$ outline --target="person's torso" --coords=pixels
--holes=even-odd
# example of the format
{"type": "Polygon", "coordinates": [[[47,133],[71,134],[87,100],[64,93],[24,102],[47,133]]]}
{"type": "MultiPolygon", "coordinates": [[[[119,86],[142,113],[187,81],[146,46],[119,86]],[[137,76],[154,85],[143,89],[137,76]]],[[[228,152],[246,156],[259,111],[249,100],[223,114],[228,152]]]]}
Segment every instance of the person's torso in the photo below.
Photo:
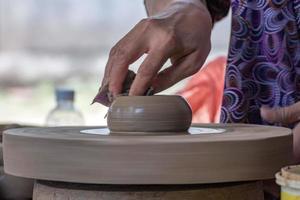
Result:
{"type": "Polygon", "coordinates": [[[272,107],[279,107],[290,105],[300,100],[300,0],[232,0],[232,29],[226,74],[225,81],[225,86],[222,109],[221,110],[221,122],[226,123],[244,123],[267,124],[261,119],[259,109],[263,104],[272,107]]]}

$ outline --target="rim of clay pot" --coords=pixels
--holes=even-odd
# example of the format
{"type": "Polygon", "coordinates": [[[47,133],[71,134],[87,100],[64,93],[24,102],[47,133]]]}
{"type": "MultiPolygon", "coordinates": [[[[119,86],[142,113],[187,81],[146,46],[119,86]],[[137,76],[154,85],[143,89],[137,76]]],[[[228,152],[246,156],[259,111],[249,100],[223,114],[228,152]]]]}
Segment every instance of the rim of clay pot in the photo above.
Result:
{"type": "Polygon", "coordinates": [[[186,104],[185,105],[190,109],[190,112],[192,112],[192,110],[190,106],[186,100],[185,98],[180,95],[164,95],[160,94],[160,95],[143,96],[120,96],[116,97],[116,99],[115,100],[123,98],[126,99],[124,98],[133,99],[143,99],[156,98],[160,97],[173,98],[178,98],[184,101],[182,102],[186,104]]]}
{"type": "Polygon", "coordinates": [[[190,105],[186,102],[185,98],[180,95],[166,95],[160,94],[158,95],[142,96],[143,95],[137,96],[117,96],[114,101],[113,103],[118,99],[144,99],[157,98],[161,97],[172,98],[178,98],[183,99],[188,106],[190,105]]]}
{"type": "Polygon", "coordinates": [[[183,100],[183,101],[185,104],[190,110],[192,112],[191,108],[187,101],[186,102],[185,98],[179,95],[160,95],[162,94],[158,95],[144,96],[117,96],[113,102],[111,106],[116,102],[117,102],[118,99],[133,99],[131,100],[138,99],[146,99],[163,97],[168,98],[177,98],[183,100]]]}

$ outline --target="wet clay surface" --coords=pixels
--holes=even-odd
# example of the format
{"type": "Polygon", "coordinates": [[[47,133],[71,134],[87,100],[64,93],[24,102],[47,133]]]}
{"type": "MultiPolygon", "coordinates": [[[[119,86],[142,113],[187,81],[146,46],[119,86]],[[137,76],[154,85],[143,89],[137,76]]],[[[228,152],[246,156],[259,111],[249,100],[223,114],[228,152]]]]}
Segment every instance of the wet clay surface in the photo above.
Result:
{"type": "Polygon", "coordinates": [[[109,109],[107,117],[107,121],[108,127],[112,132],[165,132],[170,131],[175,132],[186,131],[190,127],[192,119],[192,112],[189,106],[185,100],[181,96],[159,95],[153,96],[129,96],[119,97],[114,101],[109,109]]]}

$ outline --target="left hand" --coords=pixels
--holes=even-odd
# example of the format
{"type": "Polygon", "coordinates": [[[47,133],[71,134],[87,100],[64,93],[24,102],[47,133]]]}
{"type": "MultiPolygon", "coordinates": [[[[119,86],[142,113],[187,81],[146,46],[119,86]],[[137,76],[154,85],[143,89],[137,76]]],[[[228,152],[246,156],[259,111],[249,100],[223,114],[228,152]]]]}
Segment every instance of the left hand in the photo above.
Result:
{"type": "Polygon", "coordinates": [[[262,118],[268,122],[273,123],[281,123],[286,125],[290,125],[295,124],[295,126],[293,130],[293,139],[294,157],[296,164],[300,164],[300,101],[292,105],[286,107],[276,108],[261,107],[261,110],[260,108],[262,118]]]}

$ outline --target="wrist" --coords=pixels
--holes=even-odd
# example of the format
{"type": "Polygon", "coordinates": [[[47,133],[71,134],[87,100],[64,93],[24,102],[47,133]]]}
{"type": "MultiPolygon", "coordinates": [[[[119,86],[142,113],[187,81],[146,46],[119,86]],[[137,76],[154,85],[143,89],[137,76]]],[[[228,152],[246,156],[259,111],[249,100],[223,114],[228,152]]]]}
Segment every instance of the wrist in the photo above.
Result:
{"type": "Polygon", "coordinates": [[[148,16],[152,16],[157,14],[161,12],[171,6],[175,4],[191,4],[201,9],[204,9],[208,11],[206,12],[209,12],[207,6],[206,0],[144,0],[144,2],[146,10],[148,16]]]}
{"type": "Polygon", "coordinates": [[[169,4],[173,2],[175,0],[144,0],[144,3],[146,10],[148,16],[152,16],[167,8],[169,4]]]}

